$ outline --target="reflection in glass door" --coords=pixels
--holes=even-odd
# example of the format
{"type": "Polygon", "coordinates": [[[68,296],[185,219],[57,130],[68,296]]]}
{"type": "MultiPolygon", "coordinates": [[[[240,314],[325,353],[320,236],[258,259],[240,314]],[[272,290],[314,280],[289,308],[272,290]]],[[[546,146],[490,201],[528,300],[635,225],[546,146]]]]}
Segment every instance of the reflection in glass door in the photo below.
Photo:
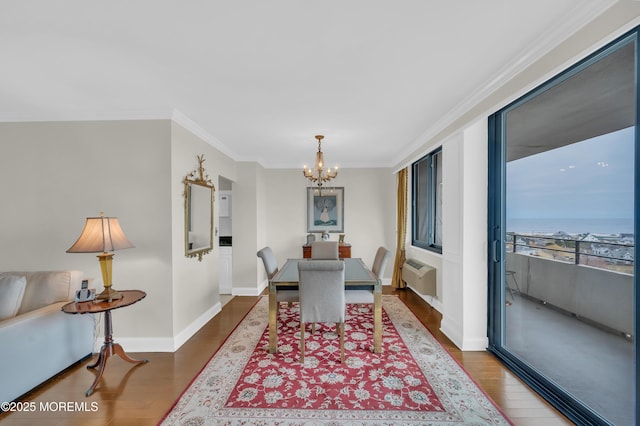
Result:
{"type": "Polygon", "coordinates": [[[494,202],[490,238],[493,244],[491,327],[489,334],[491,349],[574,420],[621,425],[634,423],[636,407],[635,340],[635,198],[637,126],[637,34],[633,33],[540,87],[492,117],[491,183],[494,202]]]}

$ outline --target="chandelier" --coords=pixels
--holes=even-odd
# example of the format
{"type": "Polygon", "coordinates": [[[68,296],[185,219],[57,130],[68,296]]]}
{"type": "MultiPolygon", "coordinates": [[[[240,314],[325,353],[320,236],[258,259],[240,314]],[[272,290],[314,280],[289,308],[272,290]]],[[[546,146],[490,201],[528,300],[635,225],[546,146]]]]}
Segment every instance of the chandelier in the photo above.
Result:
{"type": "Polygon", "coordinates": [[[326,182],[336,177],[338,173],[337,165],[332,172],[331,168],[325,169],[324,166],[323,153],[321,150],[321,142],[324,137],[323,135],[316,135],[315,137],[318,142],[318,149],[316,156],[315,166],[312,168],[308,168],[304,165],[303,172],[304,176],[312,182],[317,184],[320,187],[326,182]]]}

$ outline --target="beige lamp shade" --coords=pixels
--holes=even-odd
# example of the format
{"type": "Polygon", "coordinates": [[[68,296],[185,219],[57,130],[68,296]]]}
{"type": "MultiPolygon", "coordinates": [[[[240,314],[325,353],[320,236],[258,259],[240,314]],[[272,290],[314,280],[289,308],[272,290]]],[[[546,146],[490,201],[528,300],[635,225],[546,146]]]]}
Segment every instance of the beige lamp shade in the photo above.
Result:
{"type": "Polygon", "coordinates": [[[69,253],[87,253],[108,252],[135,247],[125,236],[116,217],[102,217],[91,217],[87,218],[84,228],[77,240],[67,251],[69,253]]]}
{"type": "Polygon", "coordinates": [[[98,257],[103,278],[104,291],[97,295],[95,299],[110,301],[120,299],[124,296],[112,288],[112,261],[113,255],[112,251],[134,247],[131,242],[127,239],[119,224],[118,219],[114,217],[107,217],[101,212],[101,217],[91,217],[87,218],[83,231],[76,241],[67,251],[69,253],[100,253],[98,257]]]}

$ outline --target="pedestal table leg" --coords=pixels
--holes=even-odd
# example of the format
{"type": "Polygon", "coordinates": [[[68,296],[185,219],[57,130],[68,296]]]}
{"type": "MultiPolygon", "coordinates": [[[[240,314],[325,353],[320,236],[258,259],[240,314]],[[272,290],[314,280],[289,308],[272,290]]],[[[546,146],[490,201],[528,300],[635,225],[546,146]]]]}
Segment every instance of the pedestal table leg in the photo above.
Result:
{"type": "Polygon", "coordinates": [[[94,369],[98,366],[97,375],[91,387],[87,390],[85,394],[88,398],[94,391],[103,374],[107,360],[111,355],[115,354],[119,356],[124,360],[131,363],[139,364],[148,362],[148,359],[137,360],[130,357],[126,354],[121,345],[113,342],[112,333],[112,326],[111,311],[107,310],[105,313],[105,322],[104,326],[105,334],[105,339],[97,360],[94,364],[87,366],[88,369],[94,369]]]}

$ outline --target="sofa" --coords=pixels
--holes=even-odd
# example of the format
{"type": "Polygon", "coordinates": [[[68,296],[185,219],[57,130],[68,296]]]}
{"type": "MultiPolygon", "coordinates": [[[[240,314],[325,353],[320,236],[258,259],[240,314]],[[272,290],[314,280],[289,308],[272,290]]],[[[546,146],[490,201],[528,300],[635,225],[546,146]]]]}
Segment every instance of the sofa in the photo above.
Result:
{"type": "Polygon", "coordinates": [[[62,313],[61,307],[74,299],[76,290],[80,288],[83,275],[81,271],[60,271],[8,272],[0,272],[0,402],[9,402],[14,400],[70,366],[92,354],[94,339],[94,320],[92,315],[75,315],[62,313]]]}

